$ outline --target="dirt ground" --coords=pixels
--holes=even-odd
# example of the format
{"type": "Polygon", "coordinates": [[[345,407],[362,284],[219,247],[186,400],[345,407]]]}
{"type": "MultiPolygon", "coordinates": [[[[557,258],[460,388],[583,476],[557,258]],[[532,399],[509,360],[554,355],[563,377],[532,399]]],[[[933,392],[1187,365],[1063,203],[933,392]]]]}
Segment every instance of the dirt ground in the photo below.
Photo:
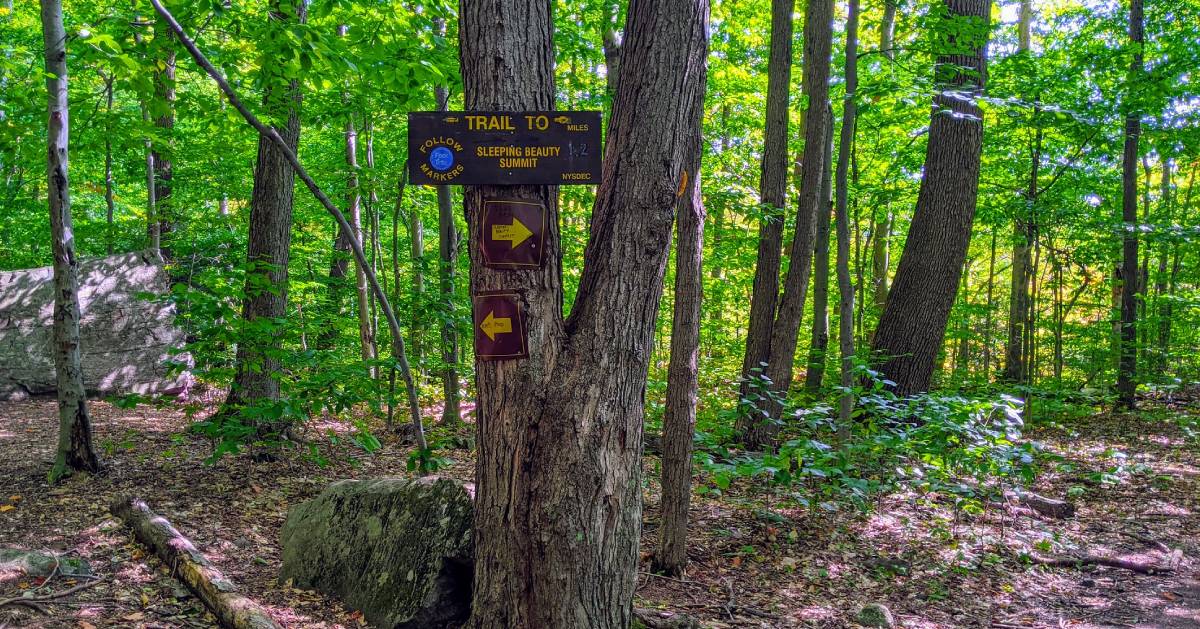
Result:
{"type": "MultiPolygon", "coordinates": [[[[1200,627],[1200,451],[1175,420],[1200,413],[1194,402],[1169,408],[1158,405],[1149,417],[1098,415],[1034,435],[1064,458],[1044,474],[1036,490],[1047,496],[1070,496],[1080,506],[1076,517],[1064,521],[1041,518],[1001,504],[973,517],[955,512],[934,496],[893,495],[882,498],[872,514],[787,508],[762,487],[738,486],[718,500],[698,495],[693,502],[689,572],[680,580],[639,572],[636,606],[689,614],[708,627],[845,627],[861,604],[887,604],[902,627],[1118,627],[1167,628],[1200,627]],[[1130,560],[1171,571],[1145,575],[1113,567],[1031,565],[1027,556],[1060,557],[1075,553],[1130,560]]],[[[385,438],[382,451],[369,455],[346,444],[322,447],[334,462],[323,468],[299,454],[260,464],[244,453],[206,465],[210,443],[184,432],[187,421],[180,409],[142,406],[129,411],[98,401],[91,406],[105,473],[49,487],[45,480],[56,438],[57,418],[53,400],[0,403],[0,547],[43,549],[87,559],[100,582],[47,605],[49,616],[12,606],[0,607],[0,627],[212,627],[213,619],[106,510],[115,496],[138,495],[173,523],[249,596],[263,604],[287,627],[358,627],[362,618],[333,599],[278,584],[279,534],[288,506],[305,500],[336,479],[404,474],[407,450],[385,438]]],[[[657,529],[656,459],[647,456],[644,558],[651,552],[657,529]]],[[[60,577],[45,583],[16,580],[0,585],[0,600],[33,589],[39,594],[62,591],[78,582],[60,577]]],[[[444,475],[470,480],[473,470],[469,451],[455,451],[444,475]]],[[[309,428],[311,438],[348,428],[333,423],[309,428]]]]}

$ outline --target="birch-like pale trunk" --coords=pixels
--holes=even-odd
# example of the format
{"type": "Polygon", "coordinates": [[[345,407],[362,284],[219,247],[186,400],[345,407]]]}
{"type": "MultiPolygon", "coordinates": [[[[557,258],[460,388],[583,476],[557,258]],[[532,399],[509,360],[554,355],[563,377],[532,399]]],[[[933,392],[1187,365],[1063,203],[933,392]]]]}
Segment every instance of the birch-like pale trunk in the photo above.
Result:
{"type": "Polygon", "coordinates": [[[53,345],[60,426],[55,461],[47,479],[53,483],[75,472],[97,472],[100,463],[93,447],[91,422],[87,406],[80,356],[80,305],[78,297],[78,263],[75,253],[70,203],[68,165],[69,131],[68,79],[66,59],[66,41],[61,0],[41,0],[41,15],[44,41],[48,112],[47,190],[53,254],[54,296],[53,345]]]}

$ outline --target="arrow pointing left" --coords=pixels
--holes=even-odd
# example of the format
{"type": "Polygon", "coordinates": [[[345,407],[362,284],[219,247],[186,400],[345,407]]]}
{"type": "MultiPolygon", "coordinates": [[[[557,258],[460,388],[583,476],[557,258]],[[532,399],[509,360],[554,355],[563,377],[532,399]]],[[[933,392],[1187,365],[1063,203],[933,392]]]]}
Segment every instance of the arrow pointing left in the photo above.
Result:
{"type": "Polygon", "coordinates": [[[487,335],[488,339],[494,342],[497,334],[508,333],[512,333],[512,322],[510,317],[495,317],[494,311],[488,313],[479,328],[487,335]]]}

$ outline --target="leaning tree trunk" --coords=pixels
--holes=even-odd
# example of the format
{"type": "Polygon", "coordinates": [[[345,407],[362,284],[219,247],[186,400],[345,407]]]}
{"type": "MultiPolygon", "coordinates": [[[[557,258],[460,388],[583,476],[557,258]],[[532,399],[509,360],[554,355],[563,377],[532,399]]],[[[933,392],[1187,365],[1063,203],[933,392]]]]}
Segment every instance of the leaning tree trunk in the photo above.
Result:
{"type": "MultiPolygon", "coordinates": [[[[772,0],[771,42],[768,65],[768,82],[763,154],[760,179],[760,211],[764,212],[760,225],[745,352],[741,374],[743,381],[740,398],[745,399],[756,386],[751,381],[765,376],[765,365],[770,356],[770,335],[779,295],[779,279],[783,241],[784,214],[788,177],[788,148],[789,94],[791,78],[794,0],[772,0]]],[[[758,419],[758,413],[749,413],[739,417],[739,432],[747,432],[758,419]]]]}
{"type": "MultiPolygon", "coordinates": [[[[351,228],[348,220],[310,176],[279,134],[259,120],[243,103],[226,80],[199,50],[160,0],[149,0],[156,12],[164,19],[192,57],[216,83],[242,117],[262,136],[270,138],[283,153],[295,172],[317,200],[335,220],[343,231],[349,232],[351,228]]],[[[403,376],[408,394],[409,410],[419,451],[423,452],[427,450],[417,393],[411,375],[398,320],[374,271],[368,264],[366,255],[358,241],[351,241],[351,251],[357,263],[362,267],[368,269],[367,280],[378,301],[387,321],[392,340],[392,350],[391,359],[397,363],[403,376]]]]}
{"type": "Polygon", "coordinates": [[[700,177],[701,140],[698,135],[693,140],[691,163],[677,218],[676,273],[666,407],[663,419],[661,497],[661,518],[659,544],[653,562],[655,569],[670,575],[680,576],[687,564],[686,541],[691,489],[692,450],[695,428],[698,380],[698,357],[703,277],[702,262],[705,211],[701,194],[700,177]]]}
{"type": "Polygon", "coordinates": [[[1140,115],[1133,107],[1134,86],[1143,72],[1142,44],[1144,40],[1143,0],[1130,0],[1129,36],[1135,50],[1128,75],[1126,99],[1125,137],[1123,151],[1123,190],[1122,217],[1123,225],[1120,306],[1120,350],[1116,384],[1120,405],[1131,410],[1135,405],[1137,360],[1136,323],[1138,280],[1138,243],[1136,227],[1137,219],[1137,167],[1140,132],[1140,115]]]}
{"type": "Polygon", "coordinates": [[[48,100],[48,135],[47,188],[51,230],[55,295],[53,339],[60,427],[56,458],[48,478],[53,483],[75,471],[96,472],[100,467],[93,445],[91,423],[88,411],[80,361],[80,308],[77,286],[77,260],[75,255],[70,202],[68,168],[69,122],[66,41],[61,0],[42,0],[41,15],[45,49],[45,65],[48,100]]]}
{"type": "MultiPolygon", "coordinates": [[[[294,173],[284,154],[268,138],[260,137],[251,198],[247,256],[248,268],[244,291],[242,317],[247,329],[255,329],[258,320],[277,321],[287,317],[288,274],[294,190],[294,173]]],[[[231,409],[262,401],[277,401],[280,397],[279,373],[282,367],[280,357],[283,329],[274,323],[269,334],[245,333],[239,341],[235,364],[236,373],[226,403],[231,409]]],[[[302,96],[298,81],[285,79],[271,63],[261,70],[264,87],[264,109],[273,113],[272,120],[287,120],[283,126],[273,126],[292,152],[297,151],[300,134],[300,108],[302,96]]],[[[267,28],[282,29],[293,20],[303,23],[306,18],[306,3],[298,3],[295,15],[281,11],[281,1],[274,0],[267,28]]]]}
{"type": "MultiPolygon", "coordinates": [[[[965,260],[976,205],[983,125],[982,114],[976,100],[983,92],[986,69],[986,34],[975,40],[950,43],[970,52],[939,55],[934,68],[938,91],[935,95],[924,169],[915,213],[900,262],[873,344],[873,350],[883,357],[882,375],[896,383],[895,391],[905,395],[928,390],[965,260]]],[[[990,0],[946,0],[950,18],[969,18],[985,27],[990,21],[990,0]]]]}
{"type": "MultiPolygon", "coordinates": [[[[628,627],[631,621],[641,523],[641,455],[646,377],[679,190],[700,125],[699,104],[705,88],[708,4],[705,0],[631,0],[620,66],[639,70],[620,74],[609,128],[602,182],[598,187],[580,285],[570,317],[564,320],[556,189],[536,186],[466,187],[473,292],[498,288],[518,292],[527,329],[529,359],[510,362],[476,362],[479,448],[476,471],[474,626],[480,629],[505,628],[628,627]],[[548,214],[544,268],[516,273],[485,268],[480,262],[483,199],[502,198],[542,204],[548,214]]],[[[551,1],[474,0],[460,4],[460,48],[467,110],[519,110],[553,108],[554,88],[551,1]]]]}

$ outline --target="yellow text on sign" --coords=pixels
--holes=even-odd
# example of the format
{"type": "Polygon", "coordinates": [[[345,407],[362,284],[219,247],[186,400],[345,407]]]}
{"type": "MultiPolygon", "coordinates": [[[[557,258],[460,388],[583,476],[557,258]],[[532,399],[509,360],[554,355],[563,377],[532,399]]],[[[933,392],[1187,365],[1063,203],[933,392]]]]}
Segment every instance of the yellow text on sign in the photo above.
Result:
{"type": "MultiPolygon", "coordinates": [[[[506,115],[464,115],[469,130],[498,131],[515,131],[516,127],[512,116],[506,115]]],[[[545,115],[523,115],[528,130],[546,131],[549,126],[550,118],[545,115]]]]}
{"type": "Polygon", "coordinates": [[[512,247],[516,247],[534,234],[520,221],[514,217],[511,225],[499,224],[492,225],[491,234],[491,239],[497,241],[509,241],[512,247]]]}
{"type": "Polygon", "coordinates": [[[489,312],[479,327],[487,336],[491,341],[495,341],[496,335],[504,333],[512,333],[512,323],[511,318],[505,317],[500,318],[494,316],[494,312],[489,312]]]}

